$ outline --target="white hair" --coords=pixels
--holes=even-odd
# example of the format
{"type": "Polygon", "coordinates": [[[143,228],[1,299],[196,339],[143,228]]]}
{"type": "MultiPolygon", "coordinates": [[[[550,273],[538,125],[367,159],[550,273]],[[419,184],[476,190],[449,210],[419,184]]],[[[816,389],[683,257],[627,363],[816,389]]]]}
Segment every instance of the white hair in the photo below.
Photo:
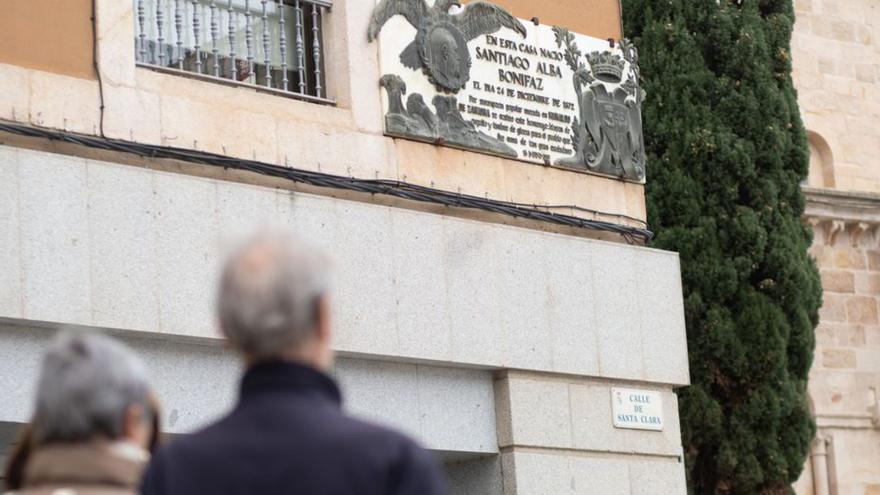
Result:
{"type": "Polygon", "coordinates": [[[144,412],[144,420],[151,419],[149,403],[150,390],[146,366],[132,351],[112,338],[100,334],[77,331],[63,331],[51,343],[44,356],[37,389],[36,406],[33,419],[33,436],[36,444],[83,441],[98,437],[116,439],[122,436],[126,411],[131,405],[140,405],[144,412]]]}
{"type": "Polygon", "coordinates": [[[235,251],[226,263],[222,272],[217,300],[217,310],[221,331],[232,344],[245,353],[257,358],[271,358],[287,350],[297,347],[314,336],[317,329],[320,302],[329,285],[327,261],[320,253],[283,233],[265,232],[251,238],[235,251]]]}

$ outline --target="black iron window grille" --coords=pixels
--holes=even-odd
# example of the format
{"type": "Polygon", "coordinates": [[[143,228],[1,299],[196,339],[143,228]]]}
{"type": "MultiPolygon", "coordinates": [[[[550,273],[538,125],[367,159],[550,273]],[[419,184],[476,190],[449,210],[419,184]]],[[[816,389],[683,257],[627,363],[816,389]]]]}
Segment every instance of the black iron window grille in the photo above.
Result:
{"type": "Polygon", "coordinates": [[[314,102],[332,104],[333,100],[327,97],[324,64],[323,19],[332,6],[331,0],[134,0],[136,62],[140,65],[223,82],[250,86],[314,102]]]}

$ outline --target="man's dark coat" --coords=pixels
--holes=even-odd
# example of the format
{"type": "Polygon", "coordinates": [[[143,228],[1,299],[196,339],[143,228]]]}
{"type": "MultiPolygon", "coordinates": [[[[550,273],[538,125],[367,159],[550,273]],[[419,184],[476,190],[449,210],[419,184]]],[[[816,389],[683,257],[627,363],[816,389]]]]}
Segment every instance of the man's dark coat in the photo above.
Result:
{"type": "Polygon", "coordinates": [[[327,376],[311,368],[290,363],[273,362],[255,365],[243,376],[239,403],[230,414],[215,424],[197,433],[180,438],[157,452],[148,469],[143,484],[144,495],[225,495],[229,494],[288,495],[440,495],[446,493],[442,476],[432,456],[402,434],[346,416],[340,408],[340,393],[335,383],[327,376]]]}

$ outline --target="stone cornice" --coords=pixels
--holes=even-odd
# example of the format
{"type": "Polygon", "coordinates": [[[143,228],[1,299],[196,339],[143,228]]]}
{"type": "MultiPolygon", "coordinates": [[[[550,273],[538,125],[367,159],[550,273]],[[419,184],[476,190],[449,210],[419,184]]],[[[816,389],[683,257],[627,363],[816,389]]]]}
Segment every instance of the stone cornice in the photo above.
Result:
{"type": "Polygon", "coordinates": [[[874,193],[853,192],[807,187],[803,187],[806,200],[804,219],[818,233],[822,233],[825,245],[833,245],[845,237],[853,247],[876,247],[880,242],[880,194],[874,193]]]}
{"type": "Polygon", "coordinates": [[[816,426],[820,429],[858,429],[863,430],[880,429],[880,421],[873,416],[867,415],[831,415],[817,414],[815,417],[816,426]]]}

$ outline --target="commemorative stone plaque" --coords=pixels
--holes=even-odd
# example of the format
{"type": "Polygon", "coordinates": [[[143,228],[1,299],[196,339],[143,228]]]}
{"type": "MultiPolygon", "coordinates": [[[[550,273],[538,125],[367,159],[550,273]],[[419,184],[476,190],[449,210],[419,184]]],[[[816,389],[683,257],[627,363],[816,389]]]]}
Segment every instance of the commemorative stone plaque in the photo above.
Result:
{"type": "Polygon", "coordinates": [[[371,20],[367,38],[379,41],[386,134],[462,148],[545,165],[578,169],[642,182],[645,162],[640,109],[644,96],[639,84],[638,56],[634,47],[625,39],[617,43],[569,32],[566,28],[517,19],[502,8],[488,2],[475,1],[463,6],[452,0],[379,0],[371,20]]]}

